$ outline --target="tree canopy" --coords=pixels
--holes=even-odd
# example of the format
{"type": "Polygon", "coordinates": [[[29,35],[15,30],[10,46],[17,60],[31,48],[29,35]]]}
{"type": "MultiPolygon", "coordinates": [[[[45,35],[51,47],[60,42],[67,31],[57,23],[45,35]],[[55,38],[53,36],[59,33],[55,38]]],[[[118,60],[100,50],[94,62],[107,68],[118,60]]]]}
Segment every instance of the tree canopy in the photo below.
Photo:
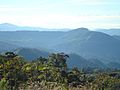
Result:
{"type": "Polygon", "coordinates": [[[84,69],[80,69],[76,67],[75,67],[71,69],[68,68],[67,65],[66,61],[69,56],[63,53],[59,53],[55,54],[56,53],[51,54],[48,58],[40,57],[39,57],[35,60],[30,62],[25,60],[21,57],[12,52],[7,52],[4,54],[0,55],[0,88],[3,90],[27,90],[25,89],[32,90],[54,90],[52,89],[61,90],[77,90],[77,88],[81,89],[86,88],[86,90],[94,90],[92,89],[98,90],[96,89],[102,90],[107,89],[111,90],[115,90],[120,89],[120,71],[112,70],[109,72],[105,71],[101,72],[95,72],[95,70],[91,71],[93,73],[88,73],[84,72],[84,69]]]}

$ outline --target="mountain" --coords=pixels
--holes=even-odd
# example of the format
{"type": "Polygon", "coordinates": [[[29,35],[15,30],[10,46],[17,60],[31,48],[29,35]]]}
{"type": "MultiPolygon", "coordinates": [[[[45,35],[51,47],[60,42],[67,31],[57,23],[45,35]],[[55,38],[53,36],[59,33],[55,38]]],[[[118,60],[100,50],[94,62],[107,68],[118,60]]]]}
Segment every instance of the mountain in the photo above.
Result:
{"type": "Polygon", "coordinates": [[[68,67],[72,68],[73,67],[80,67],[81,68],[91,66],[89,64],[91,63],[84,58],[76,54],[69,54],[69,57],[67,61],[68,67]]]}
{"type": "Polygon", "coordinates": [[[18,55],[22,56],[24,59],[32,61],[30,60],[34,60],[40,57],[48,57],[49,53],[45,51],[32,48],[19,48],[13,51],[18,55]]]}
{"type": "MultiPolygon", "coordinates": [[[[72,55],[72,57],[80,58],[77,62],[79,62],[78,64],[77,63],[73,61],[70,62],[77,64],[76,65],[82,65],[79,63],[84,61],[84,65],[82,66],[87,66],[87,62],[88,63],[91,65],[101,66],[105,64],[106,65],[111,62],[118,63],[120,63],[120,54],[119,56],[120,50],[120,40],[119,40],[113,36],[101,32],[95,31],[91,31],[86,28],[79,28],[77,29],[76,29],[68,31],[0,31],[0,41],[5,41],[8,43],[18,46],[26,48],[34,48],[39,50],[43,49],[49,50],[52,52],[64,52],[68,54],[74,53],[76,55],[72,55]],[[85,59],[80,59],[82,58],[80,57],[84,58],[85,59]],[[100,63],[95,63],[98,62],[100,63]]],[[[28,56],[33,54],[33,50],[27,50],[28,53],[31,52],[32,54],[28,54],[29,55],[28,56]]],[[[38,53],[41,53],[39,52],[35,50],[38,53]]],[[[26,51],[24,50],[22,51],[24,52],[26,51]]],[[[28,57],[30,60],[31,58],[30,56],[30,58],[28,57]]],[[[6,45],[5,47],[7,47],[6,45]]],[[[19,50],[21,51],[23,50],[19,50]]]]}
{"type": "Polygon", "coordinates": [[[50,29],[46,28],[34,27],[22,26],[18,26],[13,24],[7,23],[4,23],[0,24],[0,31],[59,31],[57,30],[62,31],[66,31],[70,29],[50,29]]]}
{"type": "Polygon", "coordinates": [[[113,35],[113,37],[119,40],[120,40],[120,35],[113,35]]]}
{"type": "Polygon", "coordinates": [[[7,23],[4,23],[0,24],[0,31],[13,31],[17,29],[18,27],[15,25],[7,23]]]}
{"type": "Polygon", "coordinates": [[[105,64],[100,61],[96,59],[88,60],[76,54],[69,54],[69,59],[68,57],[67,64],[69,68],[71,68],[75,67],[82,68],[88,67],[97,68],[95,67],[103,68],[107,67],[105,64]]]}
{"type": "Polygon", "coordinates": [[[120,55],[119,57],[120,49],[120,41],[109,35],[99,32],[93,31],[89,31],[86,29],[83,30],[82,28],[80,29],[78,29],[71,31],[68,32],[57,40],[55,40],[60,42],[55,45],[54,44],[53,50],[54,48],[58,51],[63,51],[67,53],[75,53],[81,56],[86,58],[87,59],[93,58],[97,58],[101,60],[105,63],[109,62],[113,60],[117,62],[120,62],[119,59],[120,61],[120,55]]]}
{"type": "Polygon", "coordinates": [[[52,45],[50,44],[54,44],[58,42],[54,42],[55,40],[65,34],[65,32],[59,31],[0,31],[0,41],[5,41],[9,43],[13,43],[13,44],[22,46],[22,47],[37,48],[47,48],[51,49],[49,47],[52,45]]]}
{"type": "MultiPolygon", "coordinates": [[[[69,54],[68,53],[69,57],[67,60],[67,64],[69,68],[72,68],[77,66],[79,68],[91,67],[96,68],[94,67],[104,68],[105,66],[103,63],[96,59],[97,60],[88,60],[76,54],[69,54]]],[[[25,59],[30,61],[33,60],[37,59],[39,57],[47,57],[51,54],[45,51],[32,48],[20,48],[15,50],[14,49],[14,53],[16,53],[16,54],[21,56],[25,59]]]]}
{"type": "Polygon", "coordinates": [[[120,70],[120,63],[115,62],[111,62],[106,65],[110,68],[119,68],[120,70]]]}
{"type": "Polygon", "coordinates": [[[1,41],[0,42],[0,53],[5,51],[9,51],[14,49],[19,48],[19,46],[12,44],[1,41]]]}
{"type": "Polygon", "coordinates": [[[120,35],[120,29],[96,29],[96,31],[102,32],[110,35],[120,35]]]}

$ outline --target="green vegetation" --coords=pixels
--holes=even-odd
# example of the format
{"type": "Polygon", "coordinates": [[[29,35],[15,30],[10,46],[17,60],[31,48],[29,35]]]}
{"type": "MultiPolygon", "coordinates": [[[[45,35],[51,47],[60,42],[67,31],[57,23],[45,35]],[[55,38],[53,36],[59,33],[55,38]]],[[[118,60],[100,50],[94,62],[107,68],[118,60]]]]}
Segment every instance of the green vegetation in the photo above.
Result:
{"type": "Polygon", "coordinates": [[[94,69],[86,69],[88,68],[79,69],[76,67],[69,69],[67,66],[66,61],[69,56],[63,53],[52,54],[47,58],[40,57],[36,60],[29,62],[25,60],[21,57],[17,55],[12,52],[8,52],[3,55],[0,55],[0,90],[119,90],[120,88],[120,71],[118,70],[112,70],[108,69],[104,70],[94,69]]]}

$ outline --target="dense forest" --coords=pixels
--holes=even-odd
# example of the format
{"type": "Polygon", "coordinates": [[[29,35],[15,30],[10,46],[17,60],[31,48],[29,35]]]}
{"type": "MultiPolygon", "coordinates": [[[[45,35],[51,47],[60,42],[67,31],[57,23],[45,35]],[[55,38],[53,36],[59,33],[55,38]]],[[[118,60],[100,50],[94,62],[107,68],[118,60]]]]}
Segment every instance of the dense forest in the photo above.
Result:
{"type": "Polygon", "coordinates": [[[0,90],[120,90],[120,70],[115,69],[111,69],[85,68],[78,68],[76,67],[72,68],[68,68],[66,62],[69,57],[69,56],[63,53],[59,53],[55,54],[56,53],[51,54],[48,58],[40,57],[39,56],[36,60],[30,61],[25,60],[24,58],[12,52],[7,52],[5,53],[0,55],[0,90]]]}

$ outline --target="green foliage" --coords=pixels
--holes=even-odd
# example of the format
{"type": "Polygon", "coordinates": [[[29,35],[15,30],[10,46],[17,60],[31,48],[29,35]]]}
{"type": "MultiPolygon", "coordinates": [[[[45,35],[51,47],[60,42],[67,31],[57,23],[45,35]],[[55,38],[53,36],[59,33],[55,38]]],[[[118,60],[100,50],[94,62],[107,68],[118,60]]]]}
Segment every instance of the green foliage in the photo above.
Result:
{"type": "Polygon", "coordinates": [[[47,58],[43,58],[41,57],[36,60],[29,62],[25,61],[24,59],[17,55],[11,52],[8,52],[4,54],[6,55],[0,55],[0,89],[5,90],[17,90],[21,89],[24,90],[28,89],[28,90],[32,88],[32,90],[55,90],[60,90],[79,89],[77,88],[81,89],[85,88],[88,90],[119,90],[120,88],[120,71],[113,71],[99,72],[98,73],[99,69],[95,69],[89,73],[84,72],[84,69],[80,70],[76,67],[75,67],[72,69],[68,70],[67,66],[66,61],[69,56],[65,55],[67,54],[61,53],[53,54],[47,58]]]}
{"type": "Polygon", "coordinates": [[[0,81],[0,89],[5,90],[7,90],[8,86],[8,83],[6,79],[4,78],[3,77],[0,81]]]}

